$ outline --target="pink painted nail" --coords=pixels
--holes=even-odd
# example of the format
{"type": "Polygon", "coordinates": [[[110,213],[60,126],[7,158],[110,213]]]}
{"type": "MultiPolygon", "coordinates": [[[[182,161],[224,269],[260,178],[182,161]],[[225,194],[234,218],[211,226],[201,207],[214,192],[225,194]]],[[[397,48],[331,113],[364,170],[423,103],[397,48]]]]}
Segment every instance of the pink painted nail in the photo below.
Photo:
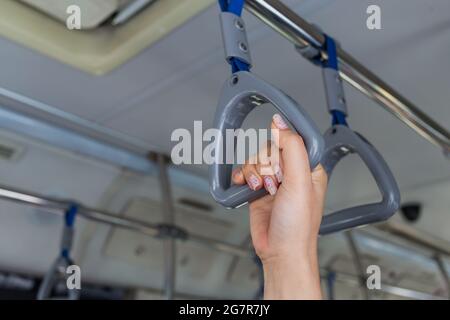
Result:
{"type": "Polygon", "coordinates": [[[271,195],[275,195],[277,191],[277,188],[274,182],[271,177],[265,176],[264,179],[264,183],[265,187],[267,190],[271,195]]]}
{"type": "Polygon", "coordinates": [[[288,129],[289,127],[282,117],[278,114],[276,114],[273,116],[273,120],[278,129],[288,129]]]}
{"type": "Polygon", "coordinates": [[[255,190],[259,187],[260,183],[259,179],[254,175],[252,174],[251,176],[250,174],[249,181],[251,189],[255,190]]]}
{"type": "Polygon", "coordinates": [[[275,177],[276,177],[278,182],[281,183],[283,179],[283,176],[281,168],[278,164],[275,164],[274,167],[274,171],[275,177]]]}
{"type": "Polygon", "coordinates": [[[233,177],[236,179],[240,179],[242,176],[242,171],[240,170],[235,170],[233,173],[233,177]]]}

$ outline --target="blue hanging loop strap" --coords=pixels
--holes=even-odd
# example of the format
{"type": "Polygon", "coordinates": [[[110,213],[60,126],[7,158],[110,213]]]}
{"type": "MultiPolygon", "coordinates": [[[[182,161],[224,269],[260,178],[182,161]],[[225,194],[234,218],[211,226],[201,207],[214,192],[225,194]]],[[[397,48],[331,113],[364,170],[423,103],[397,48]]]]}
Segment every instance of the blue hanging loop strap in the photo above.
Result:
{"type": "Polygon", "coordinates": [[[77,213],[79,208],[76,204],[71,204],[65,213],[65,217],[64,218],[65,224],[63,232],[61,247],[61,256],[65,258],[69,262],[71,262],[70,251],[72,246],[74,231],[74,225],[77,213]]]}
{"type": "Polygon", "coordinates": [[[245,29],[245,25],[241,18],[245,0],[219,0],[219,5],[222,12],[221,16],[222,28],[222,32],[224,40],[224,44],[227,61],[232,66],[232,74],[241,71],[250,71],[251,65],[249,50],[245,29]]]}
{"type": "MultiPolygon", "coordinates": [[[[325,42],[323,47],[327,53],[328,59],[323,59],[319,50],[317,55],[309,57],[310,61],[323,68],[323,74],[329,111],[332,116],[332,125],[339,125],[337,124],[348,126],[346,119],[347,115],[347,111],[345,98],[342,81],[339,74],[339,66],[337,50],[337,45],[334,39],[324,33],[325,42]]],[[[305,54],[307,51],[304,51],[305,54]]]]}
{"type": "MultiPolygon", "coordinates": [[[[345,97],[343,91],[342,81],[339,75],[338,59],[337,54],[337,48],[334,39],[326,35],[326,47],[328,58],[325,63],[324,68],[334,69],[337,73],[336,77],[336,81],[337,85],[341,87],[342,91],[342,95],[338,98],[340,103],[345,105],[345,97]]],[[[337,110],[330,110],[332,117],[332,125],[340,124],[348,126],[346,119],[346,111],[335,109],[337,110]]]]}
{"type": "Polygon", "coordinates": [[[321,66],[324,68],[330,68],[335,70],[339,70],[338,69],[337,46],[335,40],[331,37],[325,34],[324,33],[325,39],[325,44],[324,46],[327,53],[328,58],[320,61],[321,66]]]}
{"type": "Polygon", "coordinates": [[[360,134],[349,128],[346,120],[347,110],[342,80],[339,73],[338,46],[334,40],[318,28],[316,29],[324,35],[325,41],[321,48],[310,46],[297,47],[299,53],[313,63],[321,67],[325,86],[328,110],[332,116],[332,127],[324,134],[325,150],[322,155],[321,162],[329,177],[338,163],[349,154],[357,154],[368,168],[376,183],[382,196],[382,201],[355,206],[330,213],[323,217],[319,233],[324,235],[369,224],[387,220],[397,211],[400,204],[400,193],[394,177],[387,164],[379,152],[360,134]],[[325,50],[327,57],[322,54],[325,50]]]}
{"type": "MultiPolygon", "coordinates": [[[[55,287],[63,278],[67,281],[68,276],[66,271],[69,266],[74,264],[70,256],[74,233],[74,225],[77,213],[79,209],[77,204],[71,204],[65,212],[64,221],[64,227],[61,242],[61,250],[60,254],[56,259],[49,270],[44,277],[38,291],[37,298],[39,300],[51,299],[52,291],[53,293],[55,287]]],[[[67,295],[66,299],[73,300],[78,300],[80,297],[80,290],[76,289],[68,289],[67,295]]]]}
{"type": "Polygon", "coordinates": [[[334,300],[335,298],[334,294],[335,290],[334,290],[336,278],[336,273],[333,271],[329,271],[327,274],[326,278],[327,290],[328,296],[328,300],[334,300]]]}
{"type": "Polygon", "coordinates": [[[230,178],[233,165],[222,159],[235,159],[230,157],[234,150],[235,139],[227,138],[229,130],[236,130],[240,129],[247,116],[258,106],[269,103],[291,124],[298,134],[302,136],[306,147],[311,168],[315,167],[320,161],[324,148],[324,139],[319,129],[303,108],[293,99],[271,84],[249,72],[252,65],[249,47],[243,19],[240,17],[244,4],[243,0],[218,1],[222,10],[220,17],[223,44],[226,60],[232,65],[233,73],[226,81],[223,86],[216,110],[213,127],[219,130],[222,139],[216,139],[215,146],[214,159],[209,171],[210,191],[214,199],[219,203],[228,208],[235,208],[262,197],[267,194],[265,189],[254,191],[246,185],[239,186],[232,184],[230,178]]]}

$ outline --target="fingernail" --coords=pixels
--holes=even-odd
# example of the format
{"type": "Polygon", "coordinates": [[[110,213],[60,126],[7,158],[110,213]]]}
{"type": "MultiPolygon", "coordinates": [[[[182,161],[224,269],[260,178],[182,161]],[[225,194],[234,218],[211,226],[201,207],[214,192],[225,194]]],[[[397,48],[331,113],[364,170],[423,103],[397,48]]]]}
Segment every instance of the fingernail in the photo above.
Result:
{"type": "Polygon", "coordinates": [[[267,190],[271,195],[275,195],[277,190],[277,188],[274,182],[271,177],[265,176],[264,179],[264,183],[265,187],[267,190]]]}
{"type": "Polygon", "coordinates": [[[277,128],[282,129],[288,129],[289,127],[282,117],[278,114],[276,114],[273,116],[273,120],[277,128]]]}
{"type": "Polygon", "coordinates": [[[233,174],[234,178],[236,179],[240,179],[242,175],[242,172],[240,170],[236,170],[233,174]]]}
{"type": "Polygon", "coordinates": [[[283,175],[281,169],[281,167],[277,164],[275,164],[274,167],[274,171],[275,177],[276,177],[278,182],[281,183],[283,179],[283,175]]]}
{"type": "Polygon", "coordinates": [[[249,181],[251,189],[255,190],[259,187],[260,183],[259,179],[254,175],[252,174],[251,176],[250,174],[249,181]]]}

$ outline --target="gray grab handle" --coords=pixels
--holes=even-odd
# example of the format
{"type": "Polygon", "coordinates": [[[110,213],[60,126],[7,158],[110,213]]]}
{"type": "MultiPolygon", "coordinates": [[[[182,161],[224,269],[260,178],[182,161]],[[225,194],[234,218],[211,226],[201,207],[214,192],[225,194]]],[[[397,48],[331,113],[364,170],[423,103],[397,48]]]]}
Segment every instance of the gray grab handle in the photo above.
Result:
{"type": "MultiPolygon", "coordinates": [[[[67,260],[67,258],[60,256],[55,261],[52,266],[46,274],[39,288],[37,296],[37,300],[45,300],[52,299],[51,294],[53,288],[57,285],[59,281],[63,279],[67,282],[68,276],[66,272],[67,267],[73,264],[71,261],[67,260]]],[[[68,293],[67,297],[62,297],[58,299],[73,300],[79,300],[80,294],[80,290],[76,289],[67,289],[68,293]]]]}
{"type": "Polygon", "coordinates": [[[235,208],[266,195],[265,188],[253,192],[247,185],[240,186],[231,185],[232,164],[221,164],[219,160],[226,159],[227,145],[233,141],[226,141],[226,129],[239,129],[247,115],[257,106],[264,103],[270,103],[289,121],[304,140],[308,155],[311,168],[315,168],[319,163],[324,149],[324,141],[320,131],[304,109],[285,93],[265,81],[246,71],[242,71],[234,74],[224,85],[217,109],[214,124],[221,134],[216,143],[214,162],[210,167],[209,177],[210,181],[210,190],[213,197],[217,202],[228,208],[235,208]],[[221,149],[216,147],[222,145],[221,149]]]}
{"type": "Polygon", "coordinates": [[[391,217],[398,209],[400,205],[400,192],[395,179],[391,171],[381,155],[364,137],[343,125],[334,125],[324,134],[325,142],[325,151],[322,159],[322,163],[329,176],[338,162],[348,154],[355,153],[359,155],[368,168],[374,178],[382,196],[381,202],[357,206],[341,210],[330,214],[323,217],[320,229],[320,234],[323,235],[367,224],[383,221],[391,217]]]}
{"type": "MultiPolygon", "coordinates": [[[[66,272],[68,266],[75,264],[68,256],[62,255],[58,256],[45,276],[39,288],[37,296],[37,300],[43,300],[52,299],[51,295],[53,288],[57,285],[60,280],[65,280],[66,282],[69,276],[66,272]]],[[[74,230],[72,227],[64,226],[61,242],[61,250],[70,250],[72,246],[74,235],[74,230]]],[[[78,300],[80,296],[80,290],[76,289],[67,289],[67,297],[62,297],[58,299],[74,300],[78,300]]]]}

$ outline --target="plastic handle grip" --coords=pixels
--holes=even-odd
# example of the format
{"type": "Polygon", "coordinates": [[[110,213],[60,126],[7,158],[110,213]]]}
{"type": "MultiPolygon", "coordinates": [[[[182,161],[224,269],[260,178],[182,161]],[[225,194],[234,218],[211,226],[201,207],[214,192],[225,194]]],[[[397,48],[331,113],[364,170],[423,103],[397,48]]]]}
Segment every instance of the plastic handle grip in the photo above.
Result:
{"type": "MultiPolygon", "coordinates": [[[[51,295],[54,287],[58,284],[59,281],[64,280],[66,282],[69,276],[66,272],[67,268],[71,265],[73,265],[73,261],[68,256],[61,254],[54,262],[49,270],[46,274],[40,286],[38,291],[37,298],[39,300],[51,299],[51,295]]],[[[61,250],[71,250],[74,235],[74,231],[73,227],[65,225],[63,231],[61,245],[61,250]]],[[[67,297],[59,299],[78,300],[80,296],[80,290],[76,289],[67,289],[67,297]]]]}
{"type": "Polygon", "coordinates": [[[341,125],[335,125],[328,130],[324,135],[325,141],[325,151],[322,159],[322,163],[329,176],[330,176],[337,163],[348,154],[355,153],[359,155],[362,160],[366,165],[374,178],[382,196],[381,202],[357,206],[341,210],[324,216],[322,222],[320,229],[320,234],[327,234],[359,226],[386,220],[392,216],[398,209],[400,205],[400,192],[394,177],[387,164],[381,155],[364,137],[345,126],[341,125]]]}
{"type": "Polygon", "coordinates": [[[241,186],[231,185],[231,178],[232,164],[221,163],[221,159],[227,159],[226,153],[230,143],[226,138],[226,130],[231,129],[239,129],[247,115],[258,105],[262,103],[271,103],[293,126],[303,139],[308,153],[311,169],[319,164],[324,148],[324,139],[316,125],[302,107],[291,98],[280,90],[249,72],[242,71],[234,74],[224,85],[216,112],[214,127],[220,131],[221,135],[215,143],[215,151],[214,162],[210,167],[210,190],[213,197],[217,202],[228,208],[235,208],[265,195],[267,191],[263,189],[256,191],[251,190],[247,185],[241,186]]]}
{"type": "MultiPolygon", "coordinates": [[[[45,276],[40,287],[38,291],[37,298],[39,300],[44,300],[51,299],[51,295],[54,287],[58,284],[59,281],[63,279],[67,281],[69,275],[66,272],[66,268],[72,264],[67,258],[60,256],[55,261],[50,269],[45,276]]],[[[80,294],[80,290],[76,289],[68,289],[67,298],[60,298],[58,299],[75,300],[79,300],[80,294]]]]}

